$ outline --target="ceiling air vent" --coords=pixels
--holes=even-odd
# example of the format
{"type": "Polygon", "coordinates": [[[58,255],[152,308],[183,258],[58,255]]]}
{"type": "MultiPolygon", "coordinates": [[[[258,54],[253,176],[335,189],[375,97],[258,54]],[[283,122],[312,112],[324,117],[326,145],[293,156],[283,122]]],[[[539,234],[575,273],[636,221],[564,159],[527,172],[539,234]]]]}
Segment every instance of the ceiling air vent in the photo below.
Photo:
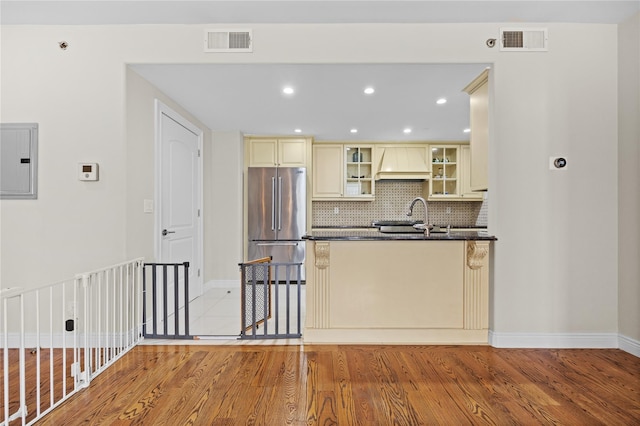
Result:
{"type": "Polygon", "coordinates": [[[253,52],[252,41],[252,30],[206,30],[205,33],[204,48],[204,52],[253,52]]]}
{"type": "Polygon", "coordinates": [[[548,37],[546,28],[528,28],[524,29],[510,28],[500,28],[500,50],[505,51],[548,51],[548,37]]]}

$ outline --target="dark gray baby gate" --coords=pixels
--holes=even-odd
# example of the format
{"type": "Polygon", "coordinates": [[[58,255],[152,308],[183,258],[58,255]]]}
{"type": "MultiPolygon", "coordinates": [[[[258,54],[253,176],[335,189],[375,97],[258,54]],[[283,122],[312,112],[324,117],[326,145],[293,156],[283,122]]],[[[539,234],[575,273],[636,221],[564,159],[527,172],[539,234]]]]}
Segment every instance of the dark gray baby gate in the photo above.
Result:
{"type": "Polygon", "coordinates": [[[240,264],[241,274],[241,326],[240,339],[301,338],[302,305],[302,296],[303,288],[301,263],[277,263],[271,262],[271,258],[268,257],[240,264]]]}
{"type": "Polygon", "coordinates": [[[189,332],[189,262],[181,263],[145,263],[143,271],[143,334],[145,338],[174,339],[193,339],[189,332]]]}

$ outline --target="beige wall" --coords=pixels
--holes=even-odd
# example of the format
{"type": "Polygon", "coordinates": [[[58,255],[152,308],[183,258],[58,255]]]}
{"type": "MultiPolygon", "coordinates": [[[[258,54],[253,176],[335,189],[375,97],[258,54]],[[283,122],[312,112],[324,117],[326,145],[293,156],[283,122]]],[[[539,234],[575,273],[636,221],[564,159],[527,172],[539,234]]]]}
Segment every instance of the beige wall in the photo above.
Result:
{"type": "MultiPolygon", "coordinates": [[[[391,63],[398,62],[431,63],[461,62],[494,63],[490,172],[489,229],[500,238],[495,247],[491,329],[496,335],[584,333],[614,335],[626,320],[618,317],[618,232],[592,232],[600,226],[616,230],[620,210],[639,217],[638,206],[618,197],[618,29],[616,25],[585,24],[549,24],[549,53],[509,53],[485,47],[485,39],[497,36],[501,23],[470,24],[252,25],[256,50],[250,54],[204,54],[201,49],[202,25],[103,26],[2,26],[1,122],[40,122],[40,198],[34,202],[2,201],[2,286],[40,284],[148,252],[148,225],[137,227],[145,190],[129,193],[135,161],[147,161],[140,152],[128,158],[125,85],[127,63],[391,63]],[[78,161],[98,161],[101,165],[101,181],[91,184],[79,182],[75,176],[78,161]],[[569,168],[559,173],[548,169],[549,155],[567,155],[569,168]],[[64,52],[57,47],[58,40],[66,40],[70,47],[64,52]]],[[[240,189],[242,170],[234,150],[224,184],[240,189]]],[[[236,248],[215,260],[228,267],[238,262],[236,248]]],[[[233,200],[224,217],[241,217],[240,202],[233,200]]],[[[640,324],[630,324],[625,334],[637,337],[640,324]]],[[[242,232],[224,236],[241,244],[242,232]]],[[[220,152],[228,154],[229,143],[220,152]]]]}
{"type": "Polygon", "coordinates": [[[619,331],[624,336],[640,342],[640,189],[640,17],[640,13],[619,26],[619,84],[618,88],[619,98],[619,188],[619,284],[619,331]]]}

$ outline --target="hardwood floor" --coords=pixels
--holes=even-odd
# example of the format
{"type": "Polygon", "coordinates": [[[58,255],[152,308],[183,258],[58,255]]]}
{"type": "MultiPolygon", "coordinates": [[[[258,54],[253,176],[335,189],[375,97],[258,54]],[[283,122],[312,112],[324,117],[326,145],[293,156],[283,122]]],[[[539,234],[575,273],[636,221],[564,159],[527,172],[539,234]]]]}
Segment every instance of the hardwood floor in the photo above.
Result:
{"type": "Polygon", "coordinates": [[[640,359],[620,350],[574,350],[498,349],[482,346],[254,346],[194,346],[138,346],[94,380],[89,388],[77,394],[38,423],[42,425],[127,425],[131,424],[150,425],[348,425],[495,424],[640,425],[640,359]]]}

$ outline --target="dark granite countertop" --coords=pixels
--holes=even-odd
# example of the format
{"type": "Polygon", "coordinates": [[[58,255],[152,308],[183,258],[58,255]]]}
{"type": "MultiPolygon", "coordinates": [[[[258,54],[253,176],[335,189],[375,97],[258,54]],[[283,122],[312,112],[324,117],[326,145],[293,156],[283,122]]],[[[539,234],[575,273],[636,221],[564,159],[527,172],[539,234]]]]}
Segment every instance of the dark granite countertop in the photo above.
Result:
{"type": "Polygon", "coordinates": [[[449,241],[472,240],[498,240],[495,236],[489,235],[485,229],[475,230],[457,230],[453,229],[448,233],[431,233],[428,237],[421,233],[381,233],[375,228],[365,228],[359,229],[355,228],[345,229],[331,228],[333,229],[314,229],[311,234],[303,236],[303,239],[318,241],[329,241],[333,240],[348,241],[359,241],[363,240],[376,241],[401,240],[414,240],[418,241],[425,240],[445,240],[449,241]]]}

